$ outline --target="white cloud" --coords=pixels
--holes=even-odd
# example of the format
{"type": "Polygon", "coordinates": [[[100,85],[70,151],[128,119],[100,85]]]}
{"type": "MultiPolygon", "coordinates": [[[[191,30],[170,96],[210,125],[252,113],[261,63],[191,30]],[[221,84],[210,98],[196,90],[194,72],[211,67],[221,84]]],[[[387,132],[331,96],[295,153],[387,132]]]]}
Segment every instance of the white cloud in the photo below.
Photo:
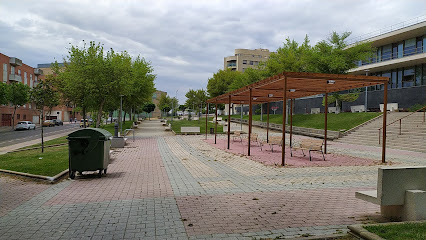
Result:
{"type": "Polygon", "coordinates": [[[179,88],[179,98],[183,103],[185,91],[190,88],[194,89],[205,88],[209,77],[223,66],[223,57],[233,55],[235,48],[267,48],[274,52],[287,37],[301,42],[307,33],[312,44],[327,37],[332,31],[352,31],[354,37],[425,14],[426,4],[425,0],[390,1],[378,0],[360,1],[354,0],[336,1],[293,0],[283,1],[275,0],[194,1],[186,0],[176,1],[154,0],[101,1],[77,0],[58,1],[54,0],[1,1],[0,9],[0,51],[6,55],[19,57],[28,65],[35,66],[39,63],[47,63],[56,60],[61,61],[67,54],[68,44],[79,45],[82,40],[102,42],[107,49],[112,48],[117,51],[127,50],[132,56],[140,55],[152,63],[157,75],[156,85],[157,89],[174,92],[179,88]]]}

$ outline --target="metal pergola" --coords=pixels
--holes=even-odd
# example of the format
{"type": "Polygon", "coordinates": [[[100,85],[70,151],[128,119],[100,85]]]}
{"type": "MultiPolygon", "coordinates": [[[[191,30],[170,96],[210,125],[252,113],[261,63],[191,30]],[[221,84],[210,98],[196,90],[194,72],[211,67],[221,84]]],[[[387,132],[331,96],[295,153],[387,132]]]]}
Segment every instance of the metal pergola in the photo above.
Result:
{"type": "MultiPolygon", "coordinates": [[[[232,103],[239,104],[249,104],[248,156],[250,156],[250,144],[252,125],[252,104],[268,103],[267,118],[267,142],[269,139],[269,103],[274,102],[283,101],[282,146],[282,165],[285,166],[285,136],[286,102],[290,99],[290,147],[292,147],[292,112],[294,99],[321,94],[324,94],[326,102],[329,93],[358,88],[384,84],[383,138],[382,147],[382,162],[385,163],[386,135],[387,99],[387,93],[389,78],[387,77],[334,74],[311,73],[301,72],[283,72],[283,73],[273,76],[252,84],[207,100],[207,104],[216,104],[215,117],[217,120],[217,104],[228,104],[228,121],[227,148],[230,149],[230,108],[232,103]]],[[[326,103],[325,110],[324,143],[324,153],[327,154],[327,119],[328,107],[326,103]]],[[[217,121],[215,121],[215,145],[216,143],[217,121]]],[[[207,119],[208,109],[206,112],[206,139],[207,137],[207,119]]]]}

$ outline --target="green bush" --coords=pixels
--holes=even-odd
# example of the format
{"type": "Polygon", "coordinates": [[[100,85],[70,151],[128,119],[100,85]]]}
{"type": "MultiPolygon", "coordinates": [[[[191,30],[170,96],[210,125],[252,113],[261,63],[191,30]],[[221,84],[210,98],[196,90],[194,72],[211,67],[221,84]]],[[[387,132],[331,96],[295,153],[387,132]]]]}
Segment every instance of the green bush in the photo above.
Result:
{"type": "MultiPolygon", "coordinates": [[[[417,103],[417,104],[413,105],[407,109],[409,110],[407,111],[414,112],[426,106],[426,104],[422,104],[417,103]]],[[[423,109],[422,111],[424,111],[423,109]]]]}

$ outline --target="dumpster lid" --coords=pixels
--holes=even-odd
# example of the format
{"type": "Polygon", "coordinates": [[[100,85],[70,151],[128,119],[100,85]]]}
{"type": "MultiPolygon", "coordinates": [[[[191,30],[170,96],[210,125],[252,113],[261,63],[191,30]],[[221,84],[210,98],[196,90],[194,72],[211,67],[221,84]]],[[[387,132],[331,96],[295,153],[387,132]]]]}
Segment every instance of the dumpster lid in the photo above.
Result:
{"type": "Polygon", "coordinates": [[[75,138],[88,137],[101,140],[108,140],[112,135],[110,132],[104,129],[98,128],[85,128],[73,132],[68,135],[69,138],[75,138]]]}

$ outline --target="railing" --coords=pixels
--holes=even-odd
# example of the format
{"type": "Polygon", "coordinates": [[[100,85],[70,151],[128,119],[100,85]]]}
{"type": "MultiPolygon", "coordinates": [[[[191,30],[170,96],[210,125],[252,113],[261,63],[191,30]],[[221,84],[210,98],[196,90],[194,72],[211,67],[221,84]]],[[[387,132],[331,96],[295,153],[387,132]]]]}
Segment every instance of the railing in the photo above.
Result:
{"type": "Polygon", "coordinates": [[[410,26],[426,21],[426,15],[422,15],[406,21],[396,24],[386,27],[382,29],[378,30],[362,35],[358,37],[352,38],[347,41],[348,46],[349,45],[378,36],[384,34],[401,29],[410,26]]]}
{"type": "Polygon", "coordinates": [[[366,61],[357,61],[356,63],[358,67],[362,66],[391,60],[396,59],[400,59],[407,56],[410,56],[418,54],[426,53],[426,46],[422,46],[424,47],[420,47],[409,49],[404,49],[402,53],[391,53],[391,52],[383,54],[382,55],[380,59],[377,56],[373,57],[366,61]]]}
{"type": "MultiPolygon", "coordinates": [[[[405,116],[390,123],[385,126],[387,126],[391,125],[397,122],[399,122],[399,135],[402,135],[402,119],[406,118],[410,116],[415,113],[423,110],[423,124],[425,123],[426,113],[426,106],[423,107],[405,116]]],[[[379,133],[378,135],[379,137],[379,143],[380,145],[381,131],[384,128],[382,127],[378,129],[379,133]]]]}

